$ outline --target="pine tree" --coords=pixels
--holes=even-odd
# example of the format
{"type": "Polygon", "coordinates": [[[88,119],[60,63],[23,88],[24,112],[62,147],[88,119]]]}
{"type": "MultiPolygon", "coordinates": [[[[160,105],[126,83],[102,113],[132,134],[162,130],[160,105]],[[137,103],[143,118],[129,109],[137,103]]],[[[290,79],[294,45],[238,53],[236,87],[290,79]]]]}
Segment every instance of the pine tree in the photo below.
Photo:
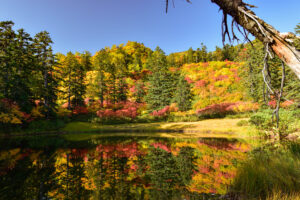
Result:
{"type": "Polygon", "coordinates": [[[187,63],[194,63],[195,62],[194,57],[194,52],[192,48],[189,48],[187,52],[187,63]]]}
{"type": "Polygon", "coordinates": [[[106,78],[105,74],[109,66],[109,63],[107,62],[110,62],[108,58],[108,54],[105,50],[105,49],[100,50],[102,51],[97,52],[95,57],[94,60],[94,67],[97,72],[97,74],[95,84],[95,88],[97,91],[97,95],[95,96],[99,97],[102,107],[104,102],[104,97],[108,89],[106,78]]]}
{"type": "Polygon", "coordinates": [[[34,61],[32,45],[32,39],[29,34],[24,31],[23,29],[19,29],[16,34],[15,44],[15,48],[12,52],[10,59],[12,60],[11,64],[12,70],[11,78],[12,82],[10,96],[9,98],[16,102],[21,108],[24,112],[30,112],[32,107],[31,99],[33,98],[33,94],[31,88],[30,81],[32,78],[32,73],[36,70],[36,66],[34,65],[34,61]]]}
{"type": "Polygon", "coordinates": [[[159,71],[167,71],[167,61],[166,56],[162,49],[161,49],[158,47],[156,47],[155,51],[151,53],[147,60],[146,65],[147,69],[148,69],[154,73],[154,72],[159,71]]]}
{"type": "Polygon", "coordinates": [[[197,63],[200,62],[205,62],[209,61],[207,50],[207,48],[202,42],[201,45],[201,49],[199,49],[200,51],[198,53],[199,57],[199,61],[198,59],[197,63]]]}
{"type": "Polygon", "coordinates": [[[84,98],[86,93],[86,85],[85,81],[86,77],[86,72],[91,69],[92,64],[91,63],[91,54],[87,51],[83,53],[76,53],[75,56],[77,62],[75,66],[74,73],[74,78],[73,85],[74,83],[73,92],[74,96],[72,100],[72,104],[75,106],[83,106],[84,102],[84,98]]]}
{"type": "MultiPolygon", "coordinates": [[[[253,47],[250,46],[250,44],[245,47],[243,51],[247,52],[248,55],[240,60],[239,59],[236,61],[244,61],[246,66],[242,68],[241,75],[243,83],[247,89],[247,93],[254,101],[259,102],[263,102],[263,101],[267,104],[271,98],[272,95],[267,91],[267,87],[264,82],[262,74],[262,70],[264,65],[264,56],[265,56],[263,44],[257,40],[252,41],[253,47]]],[[[286,68],[286,74],[285,85],[283,89],[283,95],[285,99],[287,99],[299,101],[299,94],[300,86],[299,81],[289,68],[286,68]]],[[[281,68],[282,64],[279,58],[275,57],[275,58],[268,61],[269,68],[269,72],[271,80],[270,85],[274,91],[279,90],[281,83],[281,68]]]]}
{"type": "Polygon", "coordinates": [[[222,48],[222,58],[223,62],[225,60],[233,61],[236,56],[235,48],[231,45],[227,44],[222,48]]]}
{"type": "Polygon", "coordinates": [[[37,64],[41,82],[40,85],[40,92],[38,95],[43,102],[44,103],[45,111],[46,118],[54,117],[57,104],[56,105],[58,86],[58,82],[54,75],[54,66],[56,63],[56,59],[54,54],[50,45],[53,43],[48,32],[44,31],[37,34],[34,39],[34,45],[36,56],[37,64]]]}
{"type": "Polygon", "coordinates": [[[157,110],[162,108],[170,104],[174,94],[175,87],[175,80],[173,76],[168,69],[167,64],[166,57],[163,51],[162,51],[158,46],[149,59],[147,64],[152,71],[152,75],[149,77],[148,86],[149,84],[148,93],[146,97],[146,101],[149,106],[150,110],[157,110]]]}
{"type": "Polygon", "coordinates": [[[1,92],[5,98],[9,98],[10,96],[10,87],[12,71],[13,70],[11,58],[13,52],[11,51],[15,49],[15,43],[14,38],[15,40],[16,35],[13,29],[12,28],[14,24],[12,21],[3,21],[5,22],[1,22],[0,27],[1,49],[1,58],[0,56],[1,62],[0,61],[1,67],[1,71],[0,69],[1,77],[1,82],[0,86],[1,88],[1,92]]]}
{"type": "Polygon", "coordinates": [[[136,101],[137,103],[141,103],[144,102],[144,98],[146,94],[146,92],[144,88],[145,88],[143,81],[137,81],[135,87],[135,93],[136,101]]]}
{"type": "Polygon", "coordinates": [[[245,61],[245,68],[243,68],[243,70],[240,75],[243,77],[242,82],[247,90],[247,94],[256,102],[260,102],[263,100],[264,96],[264,84],[261,71],[263,67],[263,62],[264,56],[263,49],[263,45],[256,40],[253,43],[254,47],[245,48],[244,51],[247,51],[247,55],[248,54],[246,58],[241,58],[245,60],[237,60],[240,61],[245,61]]]}
{"type": "MultiPolygon", "coordinates": [[[[286,73],[291,76],[287,78],[286,81],[284,90],[287,92],[286,97],[287,99],[291,99],[297,102],[298,105],[300,105],[300,81],[296,76],[295,74],[291,72],[290,68],[286,68],[287,72],[286,73]]],[[[295,39],[294,44],[295,42],[295,46],[300,52],[300,41],[299,37],[297,38],[295,39]]],[[[300,34],[300,23],[298,23],[295,28],[295,34],[299,36],[300,34]]]]}
{"type": "Polygon", "coordinates": [[[119,52],[118,53],[120,54],[118,64],[118,76],[117,95],[117,100],[118,102],[123,101],[127,101],[127,92],[128,86],[125,80],[128,75],[128,65],[130,61],[130,59],[128,55],[123,49],[124,48],[119,48],[119,52]]]}
{"type": "Polygon", "coordinates": [[[0,41],[1,45],[0,52],[0,98],[6,98],[16,103],[20,106],[22,111],[29,112],[31,111],[32,105],[31,101],[32,97],[31,82],[32,78],[32,74],[35,69],[34,60],[32,50],[32,39],[28,33],[21,29],[16,32],[12,29],[14,23],[10,21],[5,21],[0,23],[0,41]]]}
{"type": "Polygon", "coordinates": [[[180,111],[185,111],[190,110],[193,97],[191,92],[191,88],[187,81],[185,80],[183,76],[182,75],[179,79],[176,90],[174,98],[174,102],[178,104],[177,105],[180,111]]]}
{"type": "Polygon", "coordinates": [[[80,65],[76,57],[72,52],[68,52],[63,62],[62,71],[63,69],[62,76],[64,77],[63,81],[64,89],[64,94],[66,94],[67,104],[68,104],[68,108],[70,111],[72,107],[76,106],[78,106],[73,104],[75,103],[76,105],[79,99],[78,98],[79,93],[77,88],[78,80],[77,74],[78,70],[79,67],[80,69],[80,65]]]}

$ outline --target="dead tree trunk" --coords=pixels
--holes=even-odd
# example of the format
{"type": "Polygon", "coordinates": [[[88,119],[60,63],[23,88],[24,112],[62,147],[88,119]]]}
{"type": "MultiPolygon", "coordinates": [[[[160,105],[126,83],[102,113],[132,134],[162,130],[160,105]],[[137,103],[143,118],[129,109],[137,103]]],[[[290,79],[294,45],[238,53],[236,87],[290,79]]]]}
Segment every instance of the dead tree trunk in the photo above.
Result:
{"type": "MultiPolygon", "coordinates": [[[[226,35],[230,38],[227,23],[227,15],[230,15],[233,19],[232,26],[236,23],[241,26],[273,50],[273,51],[285,64],[291,68],[291,69],[297,76],[300,80],[300,53],[293,45],[293,39],[297,39],[295,38],[298,37],[291,33],[281,33],[271,26],[256,16],[254,12],[248,9],[248,7],[255,7],[245,3],[241,0],[212,0],[210,1],[218,5],[223,12],[224,16],[223,21],[223,41],[226,35]]],[[[233,39],[237,38],[234,33],[233,34],[233,39]]],[[[233,31],[233,26],[231,30],[233,31]]]]}

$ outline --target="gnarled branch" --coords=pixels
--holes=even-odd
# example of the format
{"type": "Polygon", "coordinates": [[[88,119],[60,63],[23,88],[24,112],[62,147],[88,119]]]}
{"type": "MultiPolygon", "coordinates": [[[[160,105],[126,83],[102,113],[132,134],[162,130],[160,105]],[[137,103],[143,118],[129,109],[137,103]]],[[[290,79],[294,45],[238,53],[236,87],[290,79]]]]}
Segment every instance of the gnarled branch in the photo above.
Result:
{"type": "MultiPolygon", "coordinates": [[[[211,2],[217,4],[223,12],[223,18],[222,27],[223,31],[222,36],[224,41],[226,36],[231,40],[228,30],[227,19],[227,15],[231,16],[235,22],[253,35],[265,44],[268,44],[270,48],[285,64],[291,68],[291,69],[297,76],[300,80],[300,52],[296,50],[296,49],[290,41],[290,39],[286,39],[281,33],[261,19],[256,16],[254,12],[249,9],[255,6],[244,3],[243,0],[211,0],[211,2]]],[[[232,39],[236,39],[234,32],[232,38],[232,39]]],[[[166,5],[168,8],[168,0],[166,0],[166,5]]],[[[245,32],[244,36],[247,35],[245,32]]],[[[296,38],[295,34],[293,37],[296,38]]],[[[190,0],[185,1],[190,2],[190,0]]]]}

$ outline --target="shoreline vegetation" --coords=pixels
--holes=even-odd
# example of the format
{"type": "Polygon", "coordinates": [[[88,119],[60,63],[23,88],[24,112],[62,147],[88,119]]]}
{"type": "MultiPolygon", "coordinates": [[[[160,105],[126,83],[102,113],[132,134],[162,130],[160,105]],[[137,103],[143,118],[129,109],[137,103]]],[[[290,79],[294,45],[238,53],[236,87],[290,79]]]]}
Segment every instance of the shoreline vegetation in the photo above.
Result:
{"type": "Polygon", "coordinates": [[[241,119],[207,119],[202,121],[192,122],[164,122],[142,123],[123,124],[115,125],[104,125],[94,124],[86,122],[72,122],[66,125],[63,131],[71,132],[105,132],[109,131],[116,132],[164,132],[188,134],[198,133],[211,134],[209,133],[218,134],[238,135],[238,133],[246,131],[245,127],[236,126],[241,119]]]}
{"type": "Polygon", "coordinates": [[[146,136],[175,137],[214,137],[247,138],[247,137],[256,138],[274,139],[300,140],[300,110],[296,108],[291,108],[287,109],[280,109],[280,126],[277,128],[272,118],[272,109],[261,109],[255,112],[233,113],[220,113],[219,110],[214,110],[210,113],[205,115],[200,115],[190,114],[182,116],[177,116],[172,111],[167,115],[162,117],[144,116],[138,116],[135,120],[129,119],[123,121],[117,118],[108,119],[104,121],[95,121],[93,115],[87,114],[74,115],[54,120],[45,120],[33,121],[25,128],[17,129],[13,128],[6,132],[1,132],[0,137],[19,136],[50,135],[73,134],[103,134],[103,136],[113,135],[118,136],[126,135],[133,136],[148,135],[146,136]]]}
{"type": "Polygon", "coordinates": [[[116,133],[121,136],[123,132],[125,136],[129,134],[132,135],[140,135],[141,133],[145,133],[149,134],[154,133],[161,133],[161,137],[240,137],[255,136],[249,132],[249,129],[255,132],[254,128],[250,128],[250,126],[237,126],[238,122],[242,120],[248,120],[248,118],[240,118],[236,119],[208,119],[200,121],[192,122],[166,122],[132,123],[109,125],[104,125],[96,123],[84,122],[71,122],[66,124],[65,127],[58,130],[50,131],[39,131],[21,132],[11,133],[6,136],[23,136],[36,135],[69,134],[93,133],[97,134],[108,133],[116,133]]]}
{"type": "MultiPolygon", "coordinates": [[[[34,131],[14,132],[7,134],[1,136],[3,137],[26,136],[43,135],[51,135],[74,134],[96,134],[104,136],[142,136],[165,137],[176,137],[180,138],[193,137],[193,138],[200,137],[229,138],[274,138],[275,134],[264,132],[248,124],[249,118],[222,118],[220,119],[205,119],[200,121],[190,122],[159,122],[137,123],[130,123],[109,125],[105,125],[97,123],[85,122],[69,122],[64,127],[57,130],[47,131],[34,131]]],[[[293,132],[285,137],[289,140],[295,140],[300,138],[300,132],[293,132]]]]}

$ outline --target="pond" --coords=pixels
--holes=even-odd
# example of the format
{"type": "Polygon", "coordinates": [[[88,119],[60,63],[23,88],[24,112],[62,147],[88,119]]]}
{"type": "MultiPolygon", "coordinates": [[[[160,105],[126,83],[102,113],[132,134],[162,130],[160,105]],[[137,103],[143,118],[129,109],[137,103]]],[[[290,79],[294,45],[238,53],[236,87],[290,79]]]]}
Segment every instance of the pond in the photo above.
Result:
{"type": "Polygon", "coordinates": [[[136,199],[214,199],[225,193],[229,185],[233,180],[237,172],[237,168],[246,157],[252,145],[241,139],[207,138],[191,138],[183,139],[152,137],[100,137],[96,135],[61,135],[61,136],[5,138],[0,139],[1,148],[0,153],[0,199],[136,199]]]}

